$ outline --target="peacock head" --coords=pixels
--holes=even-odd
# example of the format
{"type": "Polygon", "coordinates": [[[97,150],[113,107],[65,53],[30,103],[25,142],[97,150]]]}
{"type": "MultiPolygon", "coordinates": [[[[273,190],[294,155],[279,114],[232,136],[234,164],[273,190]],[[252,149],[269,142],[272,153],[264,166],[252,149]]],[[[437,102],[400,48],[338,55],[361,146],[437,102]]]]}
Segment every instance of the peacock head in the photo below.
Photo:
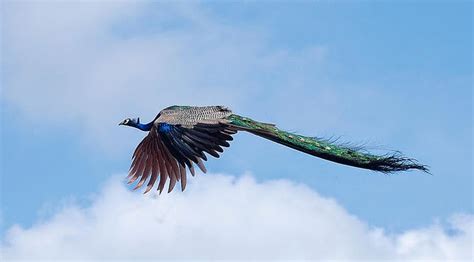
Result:
{"type": "Polygon", "coordinates": [[[140,119],[138,118],[134,119],[136,118],[130,119],[132,118],[126,118],[126,119],[119,123],[119,125],[124,125],[128,126],[135,127],[139,126],[140,122],[140,119]]]}

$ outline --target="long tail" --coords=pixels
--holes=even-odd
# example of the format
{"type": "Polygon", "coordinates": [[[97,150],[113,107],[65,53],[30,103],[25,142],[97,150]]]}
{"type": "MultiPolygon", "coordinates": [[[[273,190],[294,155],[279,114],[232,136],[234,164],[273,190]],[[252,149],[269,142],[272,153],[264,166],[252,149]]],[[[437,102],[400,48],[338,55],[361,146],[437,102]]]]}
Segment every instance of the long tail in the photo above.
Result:
{"type": "Polygon", "coordinates": [[[398,171],[402,171],[414,169],[423,171],[429,173],[427,166],[419,164],[415,159],[404,157],[401,153],[397,152],[392,154],[378,155],[371,154],[360,148],[352,148],[348,146],[338,145],[326,140],[312,137],[308,137],[280,130],[275,125],[258,122],[248,118],[233,114],[228,117],[230,125],[238,130],[243,130],[278,143],[308,154],[331,161],[346,165],[388,173],[398,171]]]}

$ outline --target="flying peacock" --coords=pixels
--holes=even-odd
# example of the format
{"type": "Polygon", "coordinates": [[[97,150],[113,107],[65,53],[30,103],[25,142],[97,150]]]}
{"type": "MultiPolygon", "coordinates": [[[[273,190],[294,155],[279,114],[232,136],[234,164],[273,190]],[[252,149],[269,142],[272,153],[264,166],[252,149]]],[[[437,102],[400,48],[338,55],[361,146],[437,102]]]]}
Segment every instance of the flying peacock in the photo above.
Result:
{"type": "Polygon", "coordinates": [[[368,153],[364,149],[343,145],[339,145],[330,141],[313,137],[308,137],[280,130],[273,124],[258,122],[251,119],[234,114],[228,108],[221,106],[172,106],[162,110],[150,123],[144,124],[140,123],[139,119],[126,119],[119,124],[134,127],[144,131],[149,131],[147,136],[142,140],[134,151],[128,177],[130,184],[140,179],[134,189],[141,188],[149,177],[145,193],[149,192],[159,177],[158,189],[161,194],[165,186],[167,179],[170,178],[168,192],[172,191],[178,181],[181,185],[183,191],[186,186],[186,167],[194,177],[195,173],[193,165],[197,165],[205,174],[206,170],[202,160],[207,161],[206,153],[214,157],[218,158],[224,147],[229,147],[228,141],[233,140],[232,136],[239,131],[245,131],[311,155],[334,162],[355,167],[388,173],[414,169],[429,172],[426,166],[418,164],[416,160],[405,157],[398,152],[384,155],[376,155],[368,153]]]}

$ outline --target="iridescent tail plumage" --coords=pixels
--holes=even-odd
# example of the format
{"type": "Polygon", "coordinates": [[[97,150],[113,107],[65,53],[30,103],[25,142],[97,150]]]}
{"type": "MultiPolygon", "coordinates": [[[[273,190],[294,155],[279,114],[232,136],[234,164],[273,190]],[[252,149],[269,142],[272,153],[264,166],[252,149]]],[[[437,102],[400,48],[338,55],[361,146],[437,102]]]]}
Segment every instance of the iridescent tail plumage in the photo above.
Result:
{"type": "Polygon", "coordinates": [[[239,130],[243,130],[297,150],[314,156],[334,162],[355,167],[388,173],[399,171],[414,170],[420,170],[429,173],[428,167],[420,164],[414,159],[408,158],[404,156],[399,152],[381,155],[372,154],[361,148],[357,148],[343,145],[339,145],[323,139],[312,137],[308,137],[288,132],[278,129],[275,125],[271,124],[258,122],[248,118],[233,114],[227,117],[229,125],[239,130]]]}

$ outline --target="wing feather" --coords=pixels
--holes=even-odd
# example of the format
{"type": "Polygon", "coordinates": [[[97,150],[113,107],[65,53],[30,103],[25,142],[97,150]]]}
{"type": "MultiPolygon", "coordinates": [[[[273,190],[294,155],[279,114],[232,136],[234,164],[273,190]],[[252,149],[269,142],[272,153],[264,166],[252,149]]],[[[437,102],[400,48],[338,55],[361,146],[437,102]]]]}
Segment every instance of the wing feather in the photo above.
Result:
{"type": "Polygon", "coordinates": [[[161,173],[158,189],[160,194],[162,192],[168,177],[170,174],[169,175],[165,166],[165,159],[161,153],[161,151],[158,147],[157,149],[157,153],[158,151],[160,156],[159,161],[161,162],[160,165],[160,175],[161,173]]]}
{"type": "Polygon", "coordinates": [[[153,187],[153,186],[157,179],[159,174],[159,169],[157,160],[156,162],[155,160],[152,167],[151,176],[149,182],[148,182],[146,190],[144,191],[144,195],[145,194],[150,191],[153,187]]]}
{"type": "Polygon", "coordinates": [[[180,165],[181,184],[181,190],[184,191],[186,187],[187,180],[186,175],[186,170],[184,166],[185,165],[180,165]]]}
{"type": "Polygon", "coordinates": [[[186,157],[183,153],[174,137],[170,134],[164,134],[163,139],[163,141],[171,153],[180,165],[191,165],[190,160],[186,158],[186,157]]]}
{"type": "Polygon", "coordinates": [[[135,190],[141,187],[146,181],[150,175],[150,174],[155,161],[156,163],[156,160],[152,159],[156,156],[155,155],[153,152],[153,143],[150,143],[147,147],[147,159],[145,163],[143,172],[142,172],[140,181],[138,183],[135,187],[134,190],[135,190]]]}
{"type": "MultiPolygon", "coordinates": [[[[149,137],[147,136],[143,141],[143,145],[141,149],[140,147],[140,154],[138,159],[137,157],[137,166],[130,179],[128,182],[128,184],[134,183],[138,178],[142,177],[146,168],[147,163],[149,163],[149,159],[151,159],[151,157],[149,154],[149,137]]],[[[139,181],[140,186],[134,188],[133,190],[135,190],[141,186],[140,182],[139,181]]]]}
{"type": "Polygon", "coordinates": [[[200,169],[203,173],[206,173],[207,171],[201,159],[198,159],[198,163],[197,164],[200,169]]]}
{"type": "Polygon", "coordinates": [[[140,142],[140,143],[137,147],[132,158],[132,164],[129,171],[129,175],[126,177],[129,178],[134,175],[137,171],[139,166],[140,161],[141,163],[141,158],[143,154],[143,148],[145,139],[140,142]]]}
{"type": "Polygon", "coordinates": [[[215,151],[219,151],[220,147],[215,143],[211,140],[207,140],[203,138],[191,133],[186,131],[184,135],[185,136],[191,140],[193,144],[200,148],[204,151],[213,156],[217,158],[219,158],[219,154],[215,151]]]}
{"type": "Polygon", "coordinates": [[[153,153],[153,158],[156,160],[153,163],[152,167],[151,176],[146,189],[144,192],[144,194],[150,191],[152,188],[157,179],[159,174],[161,173],[161,168],[166,164],[162,162],[164,161],[159,161],[162,159],[162,155],[159,149],[158,139],[154,139],[153,144],[154,148],[153,153]]]}
{"type": "Polygon", "coordinates": [[[176,159],[173,158],[170,154],[168,150],[161,140],[159,140],[158,143],[159,148],[162,156],[163,156],[163,161],[162,161],[166,166],[167,172],[170,180],[169,184],[168,193],[170,193],[173,189],[176,183],[180,179],[179,172],[176,159]]]}
{"type": "MultiPolygon", "coordinates": [[[[199,157],[200,154],[192,149],[186,142],[184,142],[180,133],[175,129],[171,131],[171,136],[175,144],[179,149],[180,151],[187,159],[197,163],[197,161],[196,157],[199,157]]],[[[189,168],[192,165],[188,165],[189,168]]]]}

